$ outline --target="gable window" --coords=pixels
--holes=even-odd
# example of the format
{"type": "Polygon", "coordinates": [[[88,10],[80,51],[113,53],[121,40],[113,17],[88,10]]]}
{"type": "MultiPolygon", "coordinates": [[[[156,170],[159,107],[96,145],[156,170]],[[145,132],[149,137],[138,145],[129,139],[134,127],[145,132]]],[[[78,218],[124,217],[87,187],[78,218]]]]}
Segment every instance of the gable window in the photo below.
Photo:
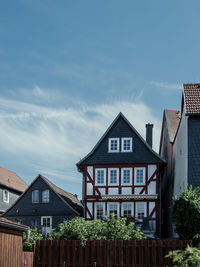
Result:
{"type": "Polygon", "coordinates": [[[132,138],[130,137],[124,137],[123,139],[122,137],[121,147],[121,151],[124,152],[132,152],[132,138]]]}
{"type": "Polygon", "coordinates": [[[110,217],[113,212],[116,216],[119,216],[119,204],[117,203],[108,203],[108,214],[110,217]]]}
{"type": "Polygon", "coordinates": [[[129,217],[133,216],[133,204],[131,203],[123,203],[122,206],[122,213],[124,217],[129,217]]]}
{"type": "Polygon", "coordinates": [[[136,217],[139,219],[143,219],[146,215],[146,206],[145,208],[146,203],[141,203],[143,202],[139,203],[136,203],[136,217]]]}
{"type": "Polygon", "coordinates": [[[96,184],[99,185],[104,185],[105,183],[105,178],[106,174],[105,176],[106,170],[104,169],[96,169],[95,172],[96,184]]]}
{"type": "Polygon", "coordinates": [[[109,138],[109,147],[108,151],[111,152],[119,152],[119,138],[109,138]]]}
{"type": "Polygon", "coordinates": [[[132,173],[132,169],[130,168],[122,168],[122,184],[124,185],[131,184],[132,173]]]}
{"type": "Polygon", "coordinates": [[[113,185],[118,184],[119,170],[120,169],[109,169],[109,185],[113,185]]]}
{"type": "Polygon", "coordinates": [[[33,191],[32,192],[32,203],[39,203],[39,190],[35,190],[33,191]]]}
{"type": "Polygon", "coordinates": [[[9,203],[9,191],[5,190],[3,190],[3,202],[9,203]]]}
{"type": "Polygon", "coordinates": [[[138,185],[144,185],[145,183],[145,168],[135,168],[135,184],[138,185]]]}
{"type": "Polygon", "coordinates": [[[49,190],[43,190],[42,193],[42,202],[45,203],[49,203],[49,190]]]}
{"type": "Polygon", "coordinates": [[[104,203],[95,203],[96,218],[97,219],[102,220],[104,217],[104,212],[105,214],[104,208],[104,206],[105,208],[104,203]]]}

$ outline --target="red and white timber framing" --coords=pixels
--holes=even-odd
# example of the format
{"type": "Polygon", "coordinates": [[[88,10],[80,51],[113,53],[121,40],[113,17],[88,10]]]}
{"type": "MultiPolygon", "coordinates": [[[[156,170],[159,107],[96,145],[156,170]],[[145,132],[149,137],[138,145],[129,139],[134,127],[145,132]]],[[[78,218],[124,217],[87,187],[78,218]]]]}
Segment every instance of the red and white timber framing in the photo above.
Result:
{"type": "Polygon", "coordinates": [[[134,164],[112,165],[84,165],[84,186],[85,220],[94,220],[96,215],[95,209],[96,203],[105,203],[105,215],[107,215],[108,207],[109,203],[119,203],[119,216],[122,217],[122,203],[133,203],[133,217],[136,217],[136,209],[137,203],[145,203],[145,217],[150,217],[151,220],[155,222],[155,231],[158,235],[159,231],[159,178],[160,180],[159,174],[160,164],[155,164],[134,164]],[[134,168],[145,168],[145,182],[143,185],[139,185],[135,184],[134,174],[135,174],[134,168]],[[108,170],[114,168],[119,169],[119,179],[118,184],[114,185],[109,185],[108,178],[108,170]],[[105,183],[104,185],[97,185],[95,178],[96,169],[105,169],[106,172],[105,183]],[[122,184],[122,168],[131,168],[132,178],[130,184],[126,185],[122,184]]]}

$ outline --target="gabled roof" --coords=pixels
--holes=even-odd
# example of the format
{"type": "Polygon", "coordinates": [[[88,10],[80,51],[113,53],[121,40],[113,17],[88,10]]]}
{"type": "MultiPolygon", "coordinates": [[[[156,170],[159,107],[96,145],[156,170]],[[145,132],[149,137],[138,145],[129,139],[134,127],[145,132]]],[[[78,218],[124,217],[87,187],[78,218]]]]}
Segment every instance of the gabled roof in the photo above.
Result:
{"type": "Polygon", "coordinates": [[[1,184],[9,188],[16,190],[20,192],[22,192],[27,189],[27,184],[15,173],[0,166],[0,184],[1,184]]]}
{"type": "Polygon", "coordinates": [[[77,215],[81,215],[83,207],[83,206],[76,196],[58,187],[51,182],[45,177],[43,175],[39,174],[33,181],[20,197],[16,200],[16,202],[3,213],[3,216],[17,204],[23,197],[26,193],[38,179],[42,179],[44,182],[48,184],[50,188],[54,191],[61,200],[74,211],[77,215]]]}
{"type": "MultiPolygon", "coordinates": [[[[109,127],[104,134],[97,143],[89,154],[88,154],[76,164],[79,169],[81,165],[87,164],[87,162],[94,154],[99,148],[106,137],[107,137],[114,127],[119,121],[120,120],[124,121],[126,125],[130,128],[133,134],[137,136],[137,138],[141,141],[143,145],[146,149],[154,158],[154,161],[156,158],[157,163],[165,163],[165,160],[162,159],[148,144],[141,136],[126,118],[121,112],[118,115],[109,127]]],[[[112,153],[112,160],[118,163],[116,158],[117,156],[117,154],[120,155],[120,153],[112,153]]],[[[130,163],[131,159],[131,155],[134,153],[125,153],[127,154],[127,158],[129,158],[129,162],[126,163],[130,163]]],[[[141,162],[136,162],[139,163],[143,163],[143,159],[141,157],[141,162]]],[[[123,153],[124,156],[126,154],[124,153],[123,153]]]]}
{"type": "Polygon", "coordinates": [[[183,87],[183,98],[185,105],[185,109],[186,115],[200,115],[200,83],[195,83],[197,84],[184,84],[183,87]]]}

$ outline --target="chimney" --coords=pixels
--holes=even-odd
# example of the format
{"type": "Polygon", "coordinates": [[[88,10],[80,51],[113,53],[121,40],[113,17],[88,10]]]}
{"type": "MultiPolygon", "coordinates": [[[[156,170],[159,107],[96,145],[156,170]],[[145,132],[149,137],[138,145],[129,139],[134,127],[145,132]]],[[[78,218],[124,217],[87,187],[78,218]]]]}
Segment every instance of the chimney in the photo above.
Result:
{"type": "Polygon", "coordinates": [[[152,136],[153,124],[148,123],[147,125],[146,123],[146,141],[150,146],[152,149],[152,136]]]}

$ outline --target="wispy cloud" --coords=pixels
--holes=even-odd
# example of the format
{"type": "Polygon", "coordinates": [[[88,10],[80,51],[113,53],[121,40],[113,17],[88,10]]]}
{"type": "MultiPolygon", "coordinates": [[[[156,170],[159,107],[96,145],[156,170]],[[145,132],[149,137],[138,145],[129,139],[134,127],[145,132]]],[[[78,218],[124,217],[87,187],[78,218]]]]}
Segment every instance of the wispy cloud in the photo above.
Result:
{"type": "Polygon", "coordinates": [[[151,81],[150,84],[157,87],[164,88],[170,90],[180,90],[182,89],[182,85],[177,83],[177,84],[164,83],[164,82],[151,81]]]}
{"type": "MultiPolygon", "coordinates": [[[[101,103],[94,105],[89,105],[83,102],[76,108],[69,106],[65,109],[61,108],[47,107],[15,100],[11,100],[0,97],[0,123],[1,127],[0,150],[0,156],[3,157],[5,153],[10,156],[10,161],[23,162],[25,167],[30,169],[34,172],[40,172],[45,175],[53,177],[55,183],[65,188],[66,185],[74,186],[74,192],[79,191],[79,196],[81,189],[81,175],[77,172],[75,164],[91,150],[120,111],[124,113],[127,118],[140,133],[145,137],[145,123],[151,122],[154,123],[154,147],[158,148],[159,137],[160,133],[160,124],[158,120],[152,113],[151,109],[142,102],[118,101],[112,101],[105,103],[101,103]]],[[[36,89],[37,96],[43,98],[42,89],[36,89]]]]}

